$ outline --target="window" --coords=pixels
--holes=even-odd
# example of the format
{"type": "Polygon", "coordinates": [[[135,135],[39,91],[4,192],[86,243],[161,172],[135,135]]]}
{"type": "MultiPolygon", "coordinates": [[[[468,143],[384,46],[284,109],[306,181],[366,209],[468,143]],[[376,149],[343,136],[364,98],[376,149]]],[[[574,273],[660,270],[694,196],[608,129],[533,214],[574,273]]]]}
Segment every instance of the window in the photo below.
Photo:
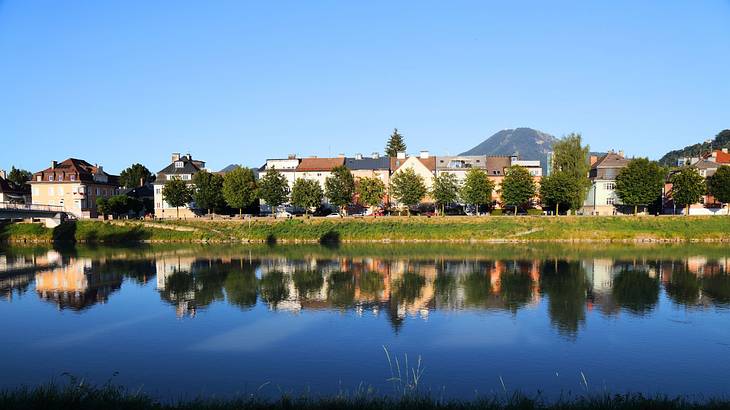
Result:
{"type": "Polygon", "coordinates": [[[615,190],[615,183],[609,182],[611,183],[605,183],[605,189],[611,191],[615,190]]]}
{"type": "Polygon", "coordinates": [[[161,194],[161,188],[156,188],[156,194],[161,194]]]}
{"type": "Polygon", "coordinates": [[[100,196],[100,189],[98,188],[96,188],[96,196],[100,196]]]}
{"type": "Polygon", "coordinates": [[[48,194],[52,196],[54,195],[54,189],[53,187],[49,187],[48,190],[48,194]]]}
{"type": "Polygon", "coordinates": [[[60,195],[64,195],[64,192],[63,187],[59,187],[58,190],[58,194],[60,195]]]}
{"type": "Polygon", "coordinates": [[[176,161],[174,165],[176,169],[177,168],[182,168],[184,167],[184,163],[181,161],[176,161]]]}
{"type": "Polygon", "coordinates": [[[49,174],[48,177],[48,181],[52,181],[54,180],[54,176],[51,174],[49,174]]]}
{"type": "Polygon", "coordinates": [[[75,174],[71,174],[70,177],[70,181],[76,181],[76,176],[75,174]]]}
{"type": "Polygon", "coordinates": [[[615,203],[615,198],[613,197],[608,197],[606,200],[606,204],[609,205],[614,205],[615,203]]]}
{"type": "Polygon", "coordinates": [[[38,196],[39,194],[39,189],[37,187],[33,187],[32,191],[32,195],[34,196],[38,196]]]}
{"type": "Polygon", "coordinates": [[[37,176],[36,177],[36,181],[40,182],[42,181],[42,177],[43,176],[39,175],[37,176]]]}

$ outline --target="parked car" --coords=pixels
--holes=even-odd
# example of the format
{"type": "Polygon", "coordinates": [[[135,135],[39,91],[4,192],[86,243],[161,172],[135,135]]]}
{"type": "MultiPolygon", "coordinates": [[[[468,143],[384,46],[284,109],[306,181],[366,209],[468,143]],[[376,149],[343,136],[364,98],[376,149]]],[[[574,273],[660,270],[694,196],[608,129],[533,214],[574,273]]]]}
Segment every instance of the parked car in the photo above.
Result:
{"type": "Polygon", "coordinates": [[[331,214],[324,216],[327,218],[337,218],[341,217],[341,215],[337,213],[329,213],[331,214]]]}
{"type": "Polygon", "coordinates": [[[291,213],[287,211],[281,211],[276,213],[276,217],[279,218],[289,218],[293,217],[292,213],[291,213]]]}

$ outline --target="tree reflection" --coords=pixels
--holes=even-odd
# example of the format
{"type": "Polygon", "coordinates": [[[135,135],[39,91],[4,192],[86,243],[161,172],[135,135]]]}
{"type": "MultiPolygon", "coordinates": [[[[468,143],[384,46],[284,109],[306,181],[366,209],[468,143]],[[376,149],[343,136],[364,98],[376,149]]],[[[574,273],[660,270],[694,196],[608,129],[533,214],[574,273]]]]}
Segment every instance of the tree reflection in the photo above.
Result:
{"type": "Polygon", "coordinates": [[[422,288],[424,287],[426,282],[423,276],[410,272],[406,272],[402,277],[396,280],[393,284],[393,293],[390,298],[398,305],[402,304],[409,305],[413,304],[421,295],[422,288]]]}
{"type": "Polygon", "coordinates": [[[289,278],[280,271],[270,271],[262,276],[262,277],[259,281],[259,290],[261,297],[272,309],[276,309],[277,305],[289,297],[289,287],[288,289],[289,278]]]}
{"type": "Polygon", "coordinates": [[[359,287],[362,295],[367,298],[372,299],[377,299],[380,295],[384,288],[384,278],[378,272],[370,271],[365,271],[360,275],[359,280],[359,287]]]}
{"type": "Polygon", "coordinates": [[[700,293],[700,280],[695,274],[682,267],[682,268],[672,271],[670,279],[665,285],[665,290],[669,298],[676,303],[680,305],[691,306],[695,306],[699,303],[700,293]]]}
{"type": "Polygon", "coordinates": [[[225,283],[225,290],[228,302],[233,305],[246,309],[256,306],[258,290],[258,280],[255,273],[258,263],[239,261],[240,270],[231,272],[227,277],[225,283]]]}
{"type": "Polygon", "coordinates": [[[639,315],[644,315],[652,310],[658,302],[660,287],[658,278],[653,278],[649,276],[647,272],[634,270],[624,270],[614,278],[612,291],[614,299],[618,305],[632,313],[639,315]]]}
{"type": "Polygon", "coordinates": [[[710,296],[715,304],[725,307],[730,306],[730,274],[726,273],[719,273],[717,274],[709,275],[702,278],[701,282],[702,290],[710,296]]]}
{"type": "Polygon", "coordinates": [[[224,300],[223,286],[228,275],[229,267],[225,267],[218,261],[196,261],[192,266],[190,271],[181,270],[174,273],[164,279],[164,287],[159,290],[162,298],[184,310],[191,310],[193,314],[197,308],[205,307],[215,301],[224,300]]]}
{"type": "Polygon", "coordinates": [[[532,298],[532,292],[533,280],[529,273],[521,272],[508,273],[503,271],[500,275],[500,295],[507,309],[513,313],[529,303],[532,298]]]}
{"type": "Polygon", "coordinates": [[[317,293],[319,293],[324,283],[324,279],[321,272],[308,270],[309,271],[301,271],[293,273],[293,279],[294,285],[298,293],[300,299],[305,299],[315,297],[317,293]]]}
{"type": "Polygon", "coordinates": [[[466,306],[475,307],[486,307],[488,303],[488,299],[492,291],[491,282],[490,278],[484,272],[470,272],[462,281],[462,285],[464,288],[464,302],[466,306]]]}
{"type": "Polygon", "coordinates": [[[439,273],[434,281],[435,295],[437,306],[441,305],[444,306],[451,306],[455,305],[457,298],[457,283],[454,275],[443,273],[439,273]]]}
{"type": "Polygon", "coordinates": [[[331,274],[329,278],[328,299],[332,304],[333,306],[342,308],[354,305],[355,285],[354,275],[350,272],[344,272],[340,271],[331,274]]]}
{"type": "Polygon", "coordinates": [[[561,334],[575,336],[579,328],[585,321],[585,305],[588,288],[585,271],[577,261],[554,260],[542,262],[540,288],[542,293],[548,296],[548,312],[551,322],[561,334]]]}

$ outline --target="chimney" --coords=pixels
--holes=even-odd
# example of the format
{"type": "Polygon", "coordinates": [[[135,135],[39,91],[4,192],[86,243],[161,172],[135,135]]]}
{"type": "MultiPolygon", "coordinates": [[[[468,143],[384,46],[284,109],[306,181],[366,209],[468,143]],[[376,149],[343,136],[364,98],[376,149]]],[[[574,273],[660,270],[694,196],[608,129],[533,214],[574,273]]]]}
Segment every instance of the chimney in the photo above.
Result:
{"type": "Polygon", "coordinates": [[[404,151],[398,151],[396,157],[398,159],[405,159],[406,157],[406,152],[404,151]]]}
{"type": "Polygon", "coordinates": [[[728,148],[722,148],[722,152],[727,154],[728,152],[728,148]]]}
{"type": "Polygon", "coordinates": [[[103,174],[103,167],[99,165],[98,167],[97,165],[97,173],[101,174],[102,172],[103,174]]]}
{"type": "Polygon", "coordinates": [[[420,152],[420,158],[423,159],[428,159],[430,155],[428,150],[423,150],[421,151],[420,152]]]}
{"type": "Polygon", "coordinates": [[[623,150],[619,150],[618,155],[623,158],[624,156],[624,152],[623,150]]]}
{"type": "Polygon", "coordinates": [[[379,153],[377,152],[373,152],[372,154],[372,158],[375,159],[379,159],[379,153]]]}
{"type": "Polygon", "coordinates": [[[7,178],[7,175],[5,170],[0,170],[0,178],[5,179],[7,178]]]}
{"type": "Polygon", "coordinates": [[[297,158],[296,155],[297,154],[288,154],[288,157],[286,157],[290,160],[292,160],[297,158]]]}
{"type": "Polygon", "coordinates": [[[140,177],[139,181],[139,185],[140,187],[144,186],[144,178],[140,177]]]}
{"type": "Polygon", "coordinates": [[[175,162],[179,160],[180,158],[180,153],[173,153],[172,156],[172,162],[175,162]]]}
{"type": "Polygon", "coordinates": [[[361,153],[357,153],[355,156],[355,159],[360,160],[364,159],[363,158],[363,155],[361,153]]]}
{"type": "Polygon", "coordinates": [[[338,156],[338,158],[345,158],[345,154],[343,153],[339,153],[338,156]]]}
{"type": "Polygon", "coordinates": [[[590,158],[590,164],[591,166],[597,162],[598,161],[598,157],[595,155],[591,155],[590,158]]]}
{"type": "Polygon", "coordinates": [[[54,169],[57,167],[57,163],[54,159],[52,162],[51,160],[51,168],[54,169]]]}

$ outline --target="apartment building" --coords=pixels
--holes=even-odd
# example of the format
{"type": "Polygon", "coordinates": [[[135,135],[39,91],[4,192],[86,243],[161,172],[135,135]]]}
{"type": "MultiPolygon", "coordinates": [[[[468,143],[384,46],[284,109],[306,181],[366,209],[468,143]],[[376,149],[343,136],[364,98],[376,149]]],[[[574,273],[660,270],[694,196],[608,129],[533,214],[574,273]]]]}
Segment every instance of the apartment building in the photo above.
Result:
{"type": "Polygon", "coordinates": [[[195,216],[195,204],[192,202],[178,209],[169,205],[164,199],[162,192],[165,182],[175,179],[186,181],[192,187],[192,179],[195,174],[205,170],[205,161],[194,159],[190,154],[182,155],[179,153],[173,153],[171,157],[171,163],[157,173],[156,179],[153,185],[154,191],[154,213],[156,218],[172,218],[181,217],[186,218],[195,216]]]}
{"type": "Polygon", "coordinates": [[[623,151],[616,152],[612,151],[592,163],[589,173],[589,178],[591,182],[591,186],[581,209],[582,213],[592,215],[613,215],[619,212],[617,206],[621,205],[620,199],[615,192],[615,184],[618,173],[631,162],[624,157],[623,151]]]}
{"type": "Polygon", "coordinates": [[[97,164],[93,165],[81,159],[70,158],[61,162],[52,161],[51,166],[34,174],[30,182],[33,204],[54,205],[61,206],[63,210],[81,218],[97,218],[96,202],[97,198],[107,198],[119,193],[119,177],[105,172],[102,166],[97,164]]]}

